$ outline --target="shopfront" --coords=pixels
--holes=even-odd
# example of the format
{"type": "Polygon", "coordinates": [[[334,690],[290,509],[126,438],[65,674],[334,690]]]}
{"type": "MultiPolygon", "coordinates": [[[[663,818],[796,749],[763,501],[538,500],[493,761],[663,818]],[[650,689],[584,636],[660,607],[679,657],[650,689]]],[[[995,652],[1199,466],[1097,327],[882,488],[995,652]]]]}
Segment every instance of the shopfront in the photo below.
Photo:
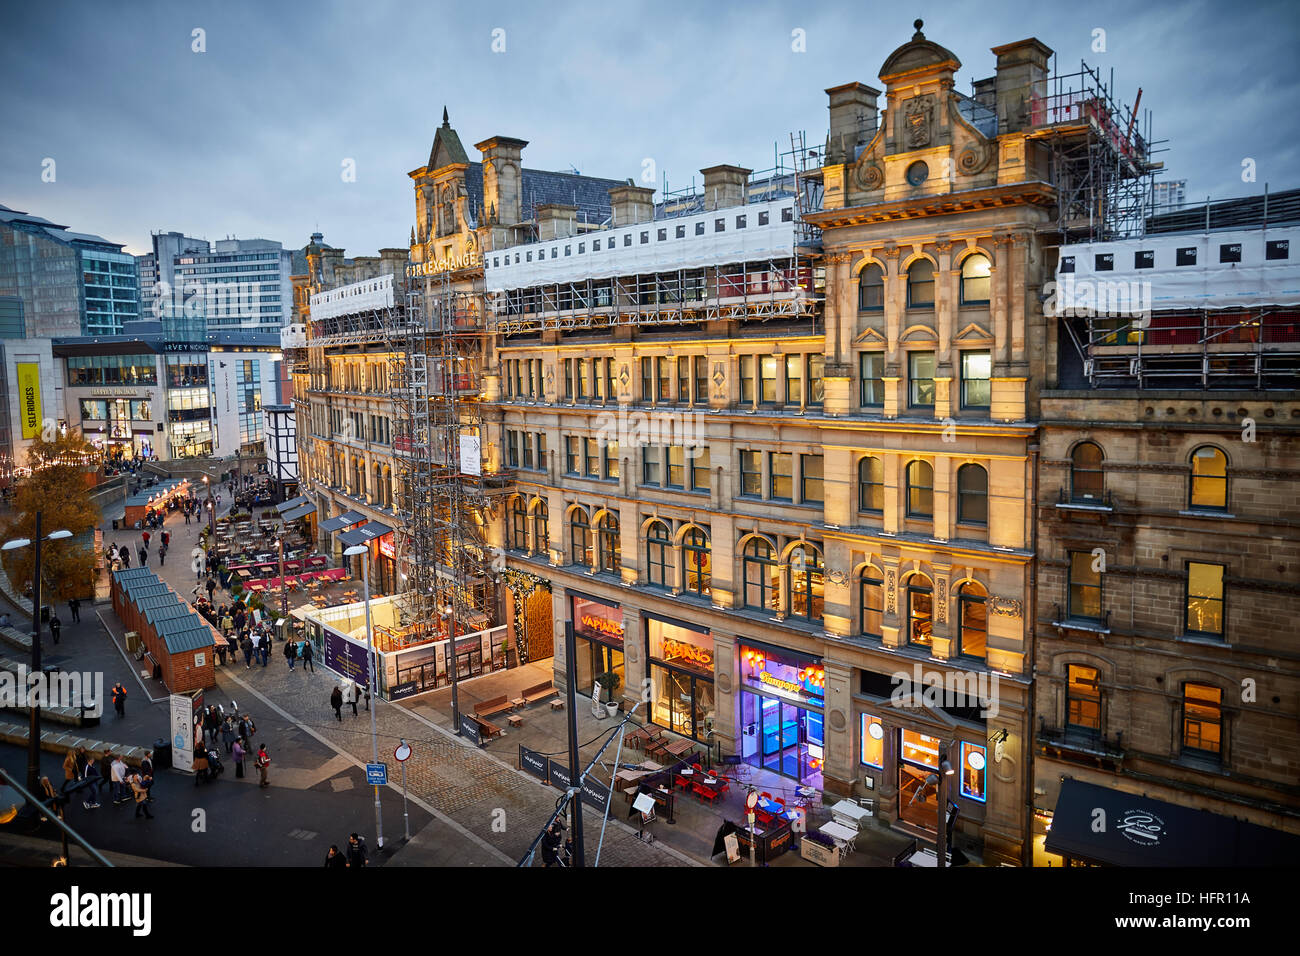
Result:
{"type": "Polygon", "coordinates": [[[575,637],[575,693],[590,693],[597,678],[607,673],[615,674],[617,680],[612,689],[613,699],[617,700],[622,694],[625,680],[624,631],[621,608],[616,604],[602,602],[570,591],[571,616],[575,637]]]}
{"type": "Polygon", "coordinates": [[[709,631],[678,620],[645,614],[644,618],[652,695],[649,719],[657,725],[702,742],[707,742],[715,713],[714,662],[713,638],[709,631]]]}
{"type": "Polygon", "coordinates": [[[741,720],[740,755],[747,764],[773,771],[819,789],[823,786],[824,746],[824,699],[825,673],[821,659],[766,645],[743,643],[738,648],[742,688],[740,696],[741,720]]]}

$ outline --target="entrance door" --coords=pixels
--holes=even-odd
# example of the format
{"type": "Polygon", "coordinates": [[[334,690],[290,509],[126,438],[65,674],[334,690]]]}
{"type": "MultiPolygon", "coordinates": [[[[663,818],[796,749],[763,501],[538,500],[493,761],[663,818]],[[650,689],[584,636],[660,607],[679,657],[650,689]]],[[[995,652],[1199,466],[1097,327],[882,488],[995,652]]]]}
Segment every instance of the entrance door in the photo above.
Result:
{"type": "Polygon", "coordinates": [[[899,816],[907,822],[927,830],[935,831],[938,811],[938,793],[936,784],[927,783],[927,779],[935,775],[933,771],[928,768],[900,762],[899,769],[899,816]]]}

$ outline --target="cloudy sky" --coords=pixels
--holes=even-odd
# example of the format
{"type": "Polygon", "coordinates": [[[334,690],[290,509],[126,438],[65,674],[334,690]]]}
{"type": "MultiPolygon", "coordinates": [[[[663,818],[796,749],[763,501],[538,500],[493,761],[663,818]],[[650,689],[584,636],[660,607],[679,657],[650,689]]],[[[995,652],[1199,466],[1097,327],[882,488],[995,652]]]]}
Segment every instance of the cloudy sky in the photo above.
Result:
{"type": "Polygon", "coordinates": [[[1129,105],[1141,86],[1170,178],[1186,178],[1190,196],[1236,196],[1299,186],[1300,6],[1289,0],[1270,2],[1061,2],[873,4],[857,2],[639,3],[583,0],[512,3],[343,2],[45,3],[6,4],[0,23],[0,202],[147,251],[151,230],[177,230],[202,238],[265,237],[300,247],[315,229],[352,256],[406,243],[415,213],[409,171],[424,164],[445,104],[466,148],[494,134],[526,139],[525,166],[640,179],[648,160],[670,189],[687,187],[700,168],[724,162],[766,168],[795,129],[820,142],[828,127],[824,88],[853,80],[879,85],[878,68],[922,16],[927,37],[952,49],[962,62],[958,89],[994,71],[990,47],[1034,35],[1056,51],[1059,72],[1073,72],[1082,58],[1115,80],[1116,94],[1129,105]],[[1241,179],[1245,159],[1254,160],[1256,182],[1241,179]],[[54,182],[41,181],[45,160],[54,159],[54,182]],[[344,162],[355,163],[355,182],[344,182],[344,162]],[[195,52],[194,30],[201,29],[205,52],[195,52]]]}

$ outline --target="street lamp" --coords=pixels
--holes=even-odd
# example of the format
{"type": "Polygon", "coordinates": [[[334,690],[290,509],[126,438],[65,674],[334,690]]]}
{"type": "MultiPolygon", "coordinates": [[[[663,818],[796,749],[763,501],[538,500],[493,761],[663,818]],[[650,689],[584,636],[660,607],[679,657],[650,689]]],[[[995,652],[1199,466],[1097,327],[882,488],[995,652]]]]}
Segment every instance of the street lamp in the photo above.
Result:
{"type": "Polygon", "coordinates": [[[277,538],[276,544],[278,548],[279,562],[279,570],[281,601],[281,618],[288,619],[288,604],[287,587],[285,579],[284,552],[284,540],[283,535],[277,538]]]}
{"type": "MultiPolygon", "coordinates": [[[[33,675],[42,674],[40,637],[42,596],[41,591],[41,544],[43,540],[60,540],[73,537],[69,530],[57,530],[43,537],[41,533],[42,513],[38,511],[35,515],[35,539],[20,538],[9,541],[0,546],[0,550],[9,551],[34,545],[32,638],[31,645],[31,670],[33,675]]],[[[28,700],[30,714],[27,779],[28,790],[35,793],[39,786],[40,728],[39,697],[34,700],[28,700]]]]}
{"type": "Polygon", "coordinates": [[[215,509],[211,484],[209,476],[204,475],[203,480],[208,493],[207,507],[209,511],[209,530],[211,538],[215,538],[215,509]]]}
{"type": "Polygon", "coordinates": [[[948,752],[952,744],[948,744],[940,748],[937,781],[937,791],[938,807],[936,853],[937,857],[936,866],[942,868],[946,866],[947,849],[947,826],[948,778],[954,774],[954,769],[948,759],[948,752]]]}
{"type": "MultiPolygon", "coordinates": [[[[369,580],[368,572],[369,564],[369,547],[362,545],[354,545],[346,549],[343,553],[345,557],[361,556],[362,560],[365,611],[368,653],[368,683],[371,699],[371,707],[372,763],[379,764],[376,722],[376,714],[378,701],[377,662],[374,647],[371,614],[369,580]]],[[[377,835],[377,846],[382,850],[383,844],[382,813],[379,788],[376,784],[375,789],[375,804],[377,835]]]]}

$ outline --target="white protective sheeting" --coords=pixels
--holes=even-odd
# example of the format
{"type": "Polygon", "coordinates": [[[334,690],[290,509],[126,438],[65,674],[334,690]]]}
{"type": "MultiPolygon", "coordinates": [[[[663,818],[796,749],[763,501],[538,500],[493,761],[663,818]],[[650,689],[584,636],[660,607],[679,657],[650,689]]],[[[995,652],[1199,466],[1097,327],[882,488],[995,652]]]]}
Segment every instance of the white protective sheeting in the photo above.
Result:
{"type": "Polygon", "coordinates": [[[337,288],[327,292],[317,293],[310,297],[310,312],[313,321],[368,310],[394,306],[393,275],[383,275],[337,288]]]}
{"type": "Polygon", "coordinates": [[[1075,244],[1061,247],[1056,290],[1057,309],[1107,314],[1195,309],[1218,309],[1300,305],[1300,271],[1295,242],[1300,236],[1300,227],[1273,228],[1159,235],[1121,241],[1075,244]],[[1139,254],[1152,253],[1149,267],[1137,268],[1139,254]],[[1109,271],[1099,257],[1111,256],[1109,271]]]}
{"type": "Polygon", "coordinates": [[[485,253],[485,284],[488,292],[521,289],[542,285],[693,268],[737,262],[789,257],[795,246],[794,198],[790,197],[767,202],[736,206],[684,217],[633,224],[485,253]]]}

